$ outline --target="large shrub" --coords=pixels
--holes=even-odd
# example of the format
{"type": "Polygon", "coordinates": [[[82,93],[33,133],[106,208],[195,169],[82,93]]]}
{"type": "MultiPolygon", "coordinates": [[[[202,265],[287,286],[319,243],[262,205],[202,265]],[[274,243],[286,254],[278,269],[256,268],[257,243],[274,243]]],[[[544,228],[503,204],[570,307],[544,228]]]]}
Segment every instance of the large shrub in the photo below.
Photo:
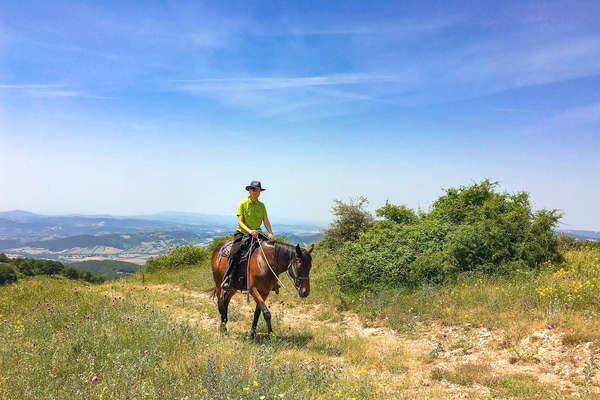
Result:
{"type": "Polygon", "coordinates": [[[17,280],[17,275],[12,265],[11,265],[7,263],[0,262],[0,285],[13,282],[17,280]]]}
{"type": "Polygon", "coordinates": [[[557,212],[544,210],[532,212],[528,194],[523,192],[513,194],[496,192],[497,183],[485,180],[472,186],[447,189],[444,195],[435,201],[428,213],[416,214],[404,206],[394,206],[388,203],[376,212],[386,220],[376,221],[354,241],[346,241],[341,248],[340,257],[336,267],[341,288],[349,292],[364,288],[373,290],[386,286],[414,286],[426,283],[440,283],[447,279],[455,279],[460,273],[478,272],[492,274],[504,274],[517,269],[535,268],[550,259],[556,262],[562,262],[562,256],[558,249],[558,239],[553,230],[561,216],[557,212]]]}
{"type": "Polygon", "coordinates": [[[170,249],[167,254],[160,255],[155,258],[151,258],[146,261],[145,271],[152,272],[161,269],[174,269],[182,266],[198,264],[208,256],[207,250],[197,245],[190,244],[183,246],[177,246],[170,249]]]}

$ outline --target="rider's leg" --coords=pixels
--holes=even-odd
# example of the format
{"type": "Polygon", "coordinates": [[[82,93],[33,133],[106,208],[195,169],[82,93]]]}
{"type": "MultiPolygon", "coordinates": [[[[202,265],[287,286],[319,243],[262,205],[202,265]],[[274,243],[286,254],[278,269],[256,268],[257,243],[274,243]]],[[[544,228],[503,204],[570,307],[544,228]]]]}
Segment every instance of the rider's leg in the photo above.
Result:
{"type": "Polygon", "coordinates": [[[225,275],[221,287],[226,290],[233,286],[231,281],[239,268],[240,260],[242,256],[247,254],[251,244],[252,238],[251,234],[244,234],[240,232],[236,232],[234,235],[234,239],[231,250],[225,275]]]}
{"type": "Polygon", "coordinates": [[[221,287],[226,290],[230,288],[231,284],[231,279],[235,272],[238,266],[243,252],[242,245],[244,234],[238,231],[236,231],[228,259],[226,271],[222,282],[221,287]]]}

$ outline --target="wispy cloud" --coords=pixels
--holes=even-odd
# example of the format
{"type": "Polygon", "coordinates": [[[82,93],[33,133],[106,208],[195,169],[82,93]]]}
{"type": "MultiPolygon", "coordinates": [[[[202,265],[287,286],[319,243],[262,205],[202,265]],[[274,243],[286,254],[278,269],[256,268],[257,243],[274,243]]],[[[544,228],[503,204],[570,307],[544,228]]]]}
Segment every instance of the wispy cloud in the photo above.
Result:
{"type": "Polygon", "coordinates": [[[57,98],[80,97],[99,99],[110,99],[113,97],[100,96],[94,95],[87,92],[75,89],[66,84],[58,83],[49,84],[28,83],[24,84],[0,84],[0,90],[3,89],[6,91],[16,92],[22,95],[41,98],[57,98]]]}
{"type": "Polygon", "coordinates": [[[177,80],[173,81],[178,89],[190,92],[200,92],[218,90],[270,90],[324,86],[347,85],[356,85],[389,82],[399,81],[402,77],[389,75],[353,74],[341,74],[339,75],[313,76],[311,77],[255,77],[233,78],[217,78],[186,80],[177,80]]]}
{"type": "Polygon", "coordinates": [[[4,89],[25,90],[41,90],[59,88],[65,87],[65,84],[0,84],[0,89],[4,89]]]}
{"type": "Polygon", "coordinates": [[[348,108],[344,109],[341,105],[347,103],[371,103],[384,101],[378,97],[378,92],[373,87],[404,82],[409,78],[397,75],[359,74],[338,74],[332,75],[301,77],[268,77],[214,78],[171,81],[173,90],[203,97],[213,98],[225,104],[248,108],[254,110],[261,115],[268,118],[283,117],[289,120],[312,118],[316,115],[322,117],[341,114],[348,112],[348,108]]]}
{"type": "Polygon", "coordinates": [[[587,124],[596,124],[600,123],[600,103],[594,103],[581,106],[569,108],[556,114],[554,117],[555,120],[562,121],[570,123],[587,124]]]}
{"type": "Polygon", "coordinates": [[[287,20],[285,25],[280,27],[272,26],[266,31],[258,31],[263,35],[271,35],[282,36],[286,35],[299,36],[333,36],[356,35],[385,35],[389,34],[398,35],[408,35],[430,33],[458,26],[466,21],[467,17],[464,15],[454,14],[456,15],[447,15],[442,18],[432,18],[425,21],[418,21],[414,19],[407,19],[379,20],[376,24],[357,21],[353,21],[341,20],[342,21],[321,20],[316,22],[310,21],[296,21],[296,23],[291,23],[287,20]]]}
{"type": "Polygon", "coordinates": [[[482,84],[481,88],[488,92],[493,92],[543,84],[549,84],[566,80],[596,75],[600,74],[600,41],[600,36],[585,36],[561,40],[562,41],[549,40],[543,43],[524,44],[517,48],[509,47],[507,43],[486,43],[478,45],[477,48],[465,48],[460,57],[453,60],[457,65],[456,76],[460,83],[478,82],[482,84]]]}

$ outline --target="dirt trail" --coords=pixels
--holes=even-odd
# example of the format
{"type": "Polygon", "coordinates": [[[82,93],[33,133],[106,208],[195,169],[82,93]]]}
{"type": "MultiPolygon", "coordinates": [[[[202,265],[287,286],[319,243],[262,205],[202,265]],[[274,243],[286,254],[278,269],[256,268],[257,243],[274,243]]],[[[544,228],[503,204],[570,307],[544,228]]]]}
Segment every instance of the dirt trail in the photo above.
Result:
{"type": "MultiPolygon", "coordinates": [[[[483,373],[487,380],[521,373],[533,377],[543,384],[553,385],[564,395],[574,396],[581,391],[584,374],[583,368],[591,353],[590,343],[567,347],[561,343],[561,334],[548,329],[536,331],[511,347],[503,344],[503,331],[464,326],[444,327],[435,323],[417,323],[411,333],[399,333],[382,324],[365,324],[356,313],[333,311],[328,305],[288,303],[281,300],[267,301],[274,319],[274,329],[277,334],[284,327],[290,330],[308,328],[313,332],[319,332],[312,340],[320,343],[314,346],[318,354],[319,346],[327,346],[345,340],[358,341],[356,345],[364,354],[349,354],[342,352],[321,356],[359,370],[362,361],[380,366],[364,372],[390,387],[401,387],[408,398],[425,398],[429,395],[436,398],[487,398],[493,394],[488,387],[476,379],[468,385],[449,382],[443,374],[455,372],[463,367],[475,375],[483,373]]],[[[168,284],[147,286],[147,290],[155,294],[157,306],[168,309],[174,319],[187,321],[206,329],[218,331],[219,321],[216,305],[210,293],[194,291],[168,284]]],[[[247,304],[245,295],[236,294],[230,302],[228,329],[245,332],[249,329],[254,309],[253,299],[247,304]]],[[[592,379],[591,392],[600,395],[598,376],[592,379]]],[[[113,290],[112,295],[119,294],[113,290]]]]}

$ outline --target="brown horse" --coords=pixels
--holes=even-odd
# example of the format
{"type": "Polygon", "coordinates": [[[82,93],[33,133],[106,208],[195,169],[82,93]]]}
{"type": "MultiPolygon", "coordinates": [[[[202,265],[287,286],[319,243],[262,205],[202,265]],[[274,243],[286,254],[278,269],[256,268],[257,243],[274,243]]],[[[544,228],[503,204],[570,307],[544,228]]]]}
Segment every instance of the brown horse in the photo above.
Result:
{"type": "MultiPolygon", "coordinates": [[[[310,253],[314,250],[312,245],[307,249],[303,249],[298,245],[294,246],[289,244],[272,241],[264,241],[260,240],[260,247],[255,250],[247,262],[240,263],[239,273],[244,276],[249,275],[246,279],[249,292],[255,300],[256,304],[252,326],[249,334],[251,338],[255,337],[257,324],[261,311],[267,325],[268,333],[272,334],[271,315],[265,303],[269,294],[278,282],[277,275],[287,271],[300,297],[308,297],[310,290],[309,275],[312,261],[310,253]]],[[[226,333],[228,306],[231,298],[237,291],[242,289],[238,279],[232,280],[232,289],[222,293],[221,286],[227,263],[227,258],[220,255],[220,250],[226,242],[219,244],[213,252],[211,262],[215,286],[215,293],[218,300],[218,307],[221,318],[221,330],[226,333]]]]}

